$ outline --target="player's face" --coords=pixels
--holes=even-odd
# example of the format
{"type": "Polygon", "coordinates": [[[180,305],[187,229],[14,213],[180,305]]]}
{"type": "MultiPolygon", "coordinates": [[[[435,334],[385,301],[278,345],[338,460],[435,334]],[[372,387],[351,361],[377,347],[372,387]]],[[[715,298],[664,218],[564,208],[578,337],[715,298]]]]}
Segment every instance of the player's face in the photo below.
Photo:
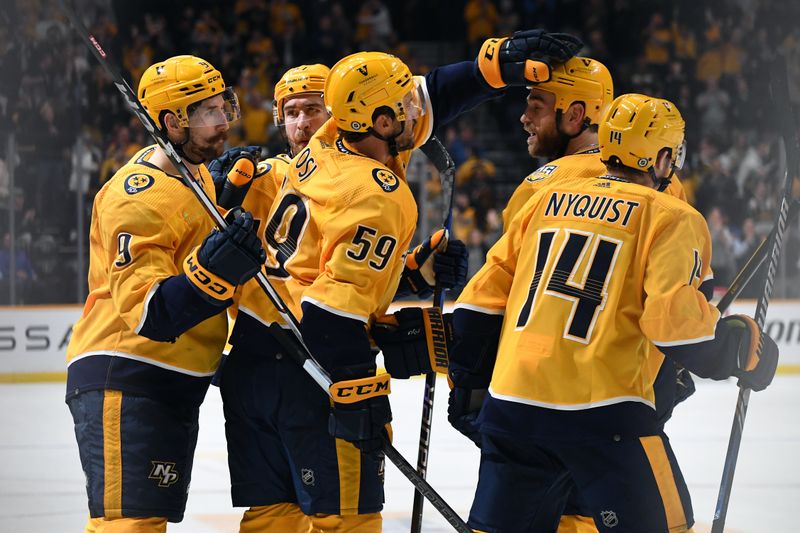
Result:
{"type": "Polygon", "coordinates": [[[417,119],[404,121],[405,123],[396,122],[396,126],[398,130],[402,127],[403,129],[396,139],[397,149],[399,151],[403,151],[412,150],[414,147],[414,128],[417,122],[417,119]]]}
{"type": "Polygon", "coordinates": [[[190,119],[189,136],[188,140],[183,146],[183,150],[191,160],[197,160],[210,161],[222,155],[230,127],[226,118],[226,103],[221,95],[203,100],[198,107],[192,111],[190,119]],[[207,117],[207,121],[195,121],[193,117],[207,117]]]}
{"type": "Polygon", "coordinates": [[[323,102],[322,94],[307,94],[290,97],[285,101],[283,110],[285,130],[288,143],[293,154],[297,154],[306,147],[310,139],[317,130],[328,120],[329,116],[323,102]]]}
{"type": "Polygon", "coordinates": [[[528,151],[531,157],[554,157],[562,147],[562,140],[557,128],[555,105],[555,95],[532,87],[526,101],[526,107],[520,119],[524,129],[529,135],[527,141],[528,151]]]}

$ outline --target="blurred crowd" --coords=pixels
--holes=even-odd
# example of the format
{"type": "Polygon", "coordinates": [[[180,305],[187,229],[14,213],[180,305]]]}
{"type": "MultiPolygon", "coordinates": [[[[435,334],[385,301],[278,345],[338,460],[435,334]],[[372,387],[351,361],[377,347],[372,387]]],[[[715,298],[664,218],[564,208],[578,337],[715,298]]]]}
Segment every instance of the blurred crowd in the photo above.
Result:
{"type": "MultiPolygon", "coordinates": [[[[778,205],[785,164],[775,115],[768,100],[768,61],[784,56],[789,66],[790,96],[796,106],[800,98],[800,3],[771,0],[720,0],[716,2],[607,0],[451,0],[442,2],[363,0],[298,0],[172,1],[76,0],[82,18],[134,86],[150,63],[184,52],[208,58],[237,90],[244,114],[228,135],[231,146],[257,143],[273,155],[284,150],[283,142],[272,124],[272,87],[286,69],[301,63],[321,62],[330,66],[346,54],[360,50],[382,50],[398,55],[418,74],[445,62],[472,59],[485,37],[510,34],[517,29],[539,27],[576,34],[587,44],[582,53],[606,63],[614,76],[616,93],[639,91],[673,100],[686,118],[689,159],[680,176],[692,204],[706,216],[713,235],[714,267],[718,284],[725,287],[769,230],[778,205]]],[[[55,0],[9,0],[0,12],[0,197],[0,304],[9,303],[10,264],[16,264],[15,304],[80,302],[88,257],[85,246],[93,195],[141,146],[151,143],[137,119],[130,115],[108,77],[72,31],[55,0]]],[[[501,211],[514,186],[541,163],[526,156],[525,137],[518,120],[524,104],[524,90],[509,93],[439,132],[457,164],[457,185],[454,203],[454,233],[469,245],[474,270],[502,230],[501,211]]],[[[426,228],[441,223],[438,178],[432,168],[425,165],[413,186],[421,196],[426,228]]],[[[798,277],[797,232],[793,231],[782,271],[783,279],[798,277]]]]}

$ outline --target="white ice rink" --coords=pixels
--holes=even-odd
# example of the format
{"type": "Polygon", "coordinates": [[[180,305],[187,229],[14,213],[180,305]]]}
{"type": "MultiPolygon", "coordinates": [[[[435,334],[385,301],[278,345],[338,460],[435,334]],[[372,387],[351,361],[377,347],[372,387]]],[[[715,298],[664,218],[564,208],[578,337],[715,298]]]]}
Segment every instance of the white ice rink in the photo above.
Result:
{"type": "MultiPolygon", "coordinates": [[[[0,385],[0,533],[80,533],[87,515],[83,479],[68,409],[63,402],[64,384],[0,385]]],[[[800,376],[778,376],[770,389],[752,395],[732,495],[726,531],[730,533],[790,533],[800,531],[794,512],[800,507],[800,376]]],[[[698,533],[709,531],[738,388],[732,383],[701,382],[695,395],[679,408],[666,428],[692,493],[698,533]]],[[[182,524],[170,525],[169,532],[198,533],[235,532],[239,511],[230,507],[221,403],[217,389],[211,389],[202,410],[201,427],[186,518],[182,524]]],[[[440,379],[437,393],[428,479],[441,495],[466,519],[477,475],[478,449],[452,429],[446,422],[446,383],[440,379]]],[[[393,395],[395,446],[415,465],[423,382],[419,380],[393,382],[393,395]]],[[[387,463],[385,532],[408,532],[412,495],[411,486],[392,465],[387,463]]],[[[452,529],[426,504],[423,532],[444,532],[452,529]]]]}

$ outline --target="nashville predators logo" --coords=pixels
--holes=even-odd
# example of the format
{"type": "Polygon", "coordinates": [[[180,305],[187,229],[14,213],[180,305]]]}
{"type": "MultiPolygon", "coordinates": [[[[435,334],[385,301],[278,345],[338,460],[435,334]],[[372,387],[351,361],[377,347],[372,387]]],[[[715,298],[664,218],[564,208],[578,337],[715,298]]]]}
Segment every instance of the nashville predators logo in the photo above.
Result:
{"type": "Polygon", "coordinates": [[[132,195],[147,189],[151,187],[154,183],[154,178],[146,174],[134,174],[126,177],[124,184],[125,191],[130,195],[132,195]]]}
{"type": "Polygon", "coordinates": [[[167,488],[177,482],[179,478],[179,475],[175,468],[175,463],[156,461],[150,461],[153,466],[148,477],[150,479],[158,481],[158,487],[167,488]]]}
{"type": "Polygon", "coordinates": [[[380,187],[387,193],[396,190],[399,186],[400,181],[393,173],[388,170],[379,168],[375,168],[372,173],[373,178],[380,187]]]}

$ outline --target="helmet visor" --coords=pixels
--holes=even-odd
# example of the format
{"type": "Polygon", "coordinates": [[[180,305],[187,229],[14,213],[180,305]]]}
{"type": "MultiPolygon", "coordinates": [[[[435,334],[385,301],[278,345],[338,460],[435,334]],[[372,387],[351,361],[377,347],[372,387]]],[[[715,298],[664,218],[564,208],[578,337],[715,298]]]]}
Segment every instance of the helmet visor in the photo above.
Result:
{"type": "Polygon", "coordinates": [[[413,83],[414,85],[412,89],[404,95],[400,107],[400,120],[413,120],[422,117],[426,112],[426,99],[421,85],[414,78],[413,83]]]}
{"type": "Polygon", "coordinates": [[[322,94],[318,92],[310,92],[308,93],[301,93],[289,98],[284,99],[283,106],[277,124],[279,126],[291,126],[308,121],[316,121],[320,125],[326,121],[329,117],[329,113],[324,104],[322,94]]]}
{"type": "Polygon", "coordinates": [[[675,156],[673,165],[677,171],[683,168],[685,162],[687,149],[685,138],[678,147],[675,156]]]}
{"type": "Polygon", "coordinates": [[[213,127],[234,122],[241,117],[241,112],[238,99],[232,87],[227,87],[223,93],[207,98],[190,106],[188,110],[189,127],[213,127]]]}

